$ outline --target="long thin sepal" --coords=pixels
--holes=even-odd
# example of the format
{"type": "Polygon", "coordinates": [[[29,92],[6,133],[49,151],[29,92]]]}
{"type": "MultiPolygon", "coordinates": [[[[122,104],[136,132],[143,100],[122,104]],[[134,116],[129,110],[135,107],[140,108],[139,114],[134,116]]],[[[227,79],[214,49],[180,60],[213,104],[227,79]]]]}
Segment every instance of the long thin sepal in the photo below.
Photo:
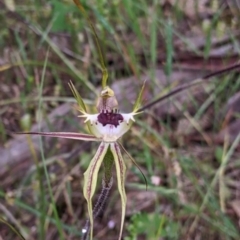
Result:
{"type": "Polygon", "coordinates": [[[164,100],[169,98],[169,97],[174,95],[187,89],[199,84],[201,84],[205,81],[207,81],[211,79],[212,77],[221,75],[222,74],[227,73],[231,71],[236,70],[240,68],[240,64],[239,62],[235,64],[227,67],[223,69],[207,75],[201,78],[196,79],[192,81],[190,82],[192,83],[183,84],[170,91],[170,92],[145,105],[145,106],[140,107],[137,111],[137,112],[141,112],[145,110],[150,108],[156,104],[164,100]]]}
{"type": "Polygon", "coordinates": [[[134,105],[133,110],[134,113],[138,112],[141,106],[142,101],[142,97],[145,86],[145,81],[139,93],[136,101],[134,105]]]}
{"type": "Polygon", "coordinates": [[[116,168],[117,177],[118,187],[119,192],[121,197],[122,211],[121,223],[120,232],[118,239],[121,240],[122,236],[123,227],[125,218],[126,206],[126,201],[127,201],[125,189],[125,182],[126,168],[118,143],[111,143],[111,150],[114,157],[115,164],[116,168]]]}
{"type": "Polygon", "coordinates": [[[127,155],[128,157],[138,169],[142,175],[144,179],[146,187],[146,191],[147,191],[148,183],[147,185],[147,180],[143,172],[140,167],[134,159],[128,152],[120,142],[118,142],[119,145],[122,149],[127,155]]]}
{"type": "Polygon", "coordinates": [[[90,141],[101,141],[101,139],[99,139],[92,135],[80,133],[68,132],[19,132],[16,134],[21,134],[36,135],[52,137],[63,138],[73,139],[77,140],[90,141]]]}
{"type": "Polygon", "coordinates": [[[84,174],[84,186],[83,193],[86,200],[87,200],[89,217],[90,227],[90,240],[92,240],[93,236],[93,215],[92,202],[92,198],[96,188],[97,179],[99,170],[101,165],[109,146],[109,143],[102,142],[99,147],[95,155],[91,161],[89,166],[85,173],[84,174]]]}
{"type": "Polygon", "coordinates": [[[74,97],[76,100],[78,104],[80,112],[85,114],[86,112],[86,107],[80,95],[75,87],[71,81],[69,82],[69,86],[74,96],[74,97]]]}

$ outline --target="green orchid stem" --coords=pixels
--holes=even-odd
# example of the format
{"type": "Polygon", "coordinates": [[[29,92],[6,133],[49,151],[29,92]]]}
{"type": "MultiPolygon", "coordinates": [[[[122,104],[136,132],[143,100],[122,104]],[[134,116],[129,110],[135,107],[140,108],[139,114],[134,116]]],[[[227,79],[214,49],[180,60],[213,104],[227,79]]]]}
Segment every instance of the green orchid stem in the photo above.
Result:
{"type": "MultiPolygon", "coordinates": [[[[111,176],[111,178],[109,182],[105,182],[105,180],[103,180],[102,185],[102,189],[97,201],[96,205],[94,206],[93,213],[93,219],[95,219],[103,210],[108,197],[109,193],[111,189],[113,180],[111,176]]],[[[83,229],[83,233],[82,240],[87,240],[88,238],[90,226],[90,222],[89,219],[88,219],[83,229]]]]}
{"type": "Polygon", "coordinates": [[[100,47],[98,36],[96,32],[95,28],[87,14],[83,6],[79,0],[73,0],[76,5],[78,8],[82,13],[87,20],[90,27],[92,31],[93,35],[95,39],[96,44],[98,53],[100,60],[101,67],[102,73],[102,88],[104,89],[107,85],[108,75],[108,71],[106,67],[105,66],[104,58],[102,52],[101,45],[100,47]]]}

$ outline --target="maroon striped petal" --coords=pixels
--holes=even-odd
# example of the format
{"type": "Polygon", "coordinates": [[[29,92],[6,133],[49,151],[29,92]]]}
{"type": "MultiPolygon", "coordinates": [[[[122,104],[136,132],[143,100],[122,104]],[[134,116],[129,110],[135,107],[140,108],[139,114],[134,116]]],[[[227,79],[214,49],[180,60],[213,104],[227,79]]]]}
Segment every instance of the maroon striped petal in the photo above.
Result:
{"type": "Polygon", "coordinates": [[[93,218],[92,199],[93,195],[95,191],[97,182],[98,174],[100,167],[107,151],[109,147],[109,143],[101,142],[101,143],[95,155],[91,161],[89,166],[88,167],[88,168],[84,174],[84,186],[83,190],[84,196],[87,201],[88,205],[88,209],[90,225],[90,239],[92,239],[93,233],[93,218]]]}
{"type": "Polygon", "coordinates": [[[123,227],[125,219],[126,205],[127,197],[126,199],[125,184],[126,167],[123,159],[119,145],[115,142],[110,144],[110,148],[113,155],[116,168],[117,179],[118,185],[118,190],[120,194],[122,207],[121,222],[120,233],[118,239],[119,240],[123,239],[122,238],[123,227]]]}
{"type": "Polygon", "coordinates": [[[68,132],[19,132],[21,133],[16,133],[19,134],[37,135],[44,136],[53,137],[64,138],[80,140],[87,141],[101,141],[101,139],[97,138],[93,135],[80,133],[68,132]]]}

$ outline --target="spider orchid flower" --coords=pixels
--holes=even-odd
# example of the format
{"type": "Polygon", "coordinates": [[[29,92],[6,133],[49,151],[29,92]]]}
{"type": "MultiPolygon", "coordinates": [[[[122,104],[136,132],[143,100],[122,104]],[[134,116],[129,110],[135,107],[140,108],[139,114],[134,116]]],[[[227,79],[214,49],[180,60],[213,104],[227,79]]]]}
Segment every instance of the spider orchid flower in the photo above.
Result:
{"type": "Polygon", "coordinates": [[[110,186],[112,178],[112,167],[115,162],[118,190],[120,194],[122,210],[119,240],[121,239],[125,216],[126,204],[125,181],[126,167],[121,152],[121,148],[126,151],[118,141],[130,128],[134,121],[134,116],[140,113],[139,112],[144,86],[144,84],[134,105],[132,113],[121,113],[118,109],[118,103],[114,95],[114,91],[107,86],[103,89],[97,102],[97,113],[93,114],[89,114],[81,97],[72,83],[71,81],[69,85],[78,104],[78,110],[82,113],[79,117],[84,118],[89,130],[90,134],[67,132],[28,132],[24,134],[31,134],[44,136],[66,138],[87,141],[99,141],[100,145],[84,174],[84,186],[83,193],[88,205],[89,220],[90,226],[90,240],[93,236],[93,215],[92,198],[96,189],[98,174],[101,164],[104,164],[104,182],[105,186],[110,186]]]}

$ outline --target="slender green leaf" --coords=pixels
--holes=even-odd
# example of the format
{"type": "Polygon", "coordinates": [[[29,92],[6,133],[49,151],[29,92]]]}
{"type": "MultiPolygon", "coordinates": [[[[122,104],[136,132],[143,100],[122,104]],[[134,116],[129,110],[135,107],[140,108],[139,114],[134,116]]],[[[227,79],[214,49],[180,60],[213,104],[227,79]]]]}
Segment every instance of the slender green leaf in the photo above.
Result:
{"type": "MultiPolygon", "coordinates": [[[[62,227],[62,224],[57,211],[56,204],[54,198],[52,189],[51,184],[50,178],[47,170],[43,148],[43,143],[41,138],[40,137],[39,141],[41,157],[42,159],[44,171],[47,182],[49,193],[51,199],[51,203],[53,208],[54,216],[56,220],[56,224],[58,231],[60,235],[60,240],[64,240],[64,235],[62,227]]],[[[42,100],[41,98],[43,90],[44,79],[47,65],[48,59],[49,51],[48,51],[45,59],[43,71],[39,88],[39,94],[40,99],[39,101],[38,108],[40,111],[42,104],[42,100]]],[[[39,130],[40,132],[41,121],[39,121],[39,130]]],[[[45,216],[43,217],[45,218],[45,216]]],[[[45,219],[43,220],[45,221],[45,219]]]]}
{"type": "Polygon", "coordinates": [[[12,226],[12,225],[2,218],[0,216],[0,222],[1,222],[8,226],[21,240],[25,240],[25,239],[17,229],[12,226]]]}

